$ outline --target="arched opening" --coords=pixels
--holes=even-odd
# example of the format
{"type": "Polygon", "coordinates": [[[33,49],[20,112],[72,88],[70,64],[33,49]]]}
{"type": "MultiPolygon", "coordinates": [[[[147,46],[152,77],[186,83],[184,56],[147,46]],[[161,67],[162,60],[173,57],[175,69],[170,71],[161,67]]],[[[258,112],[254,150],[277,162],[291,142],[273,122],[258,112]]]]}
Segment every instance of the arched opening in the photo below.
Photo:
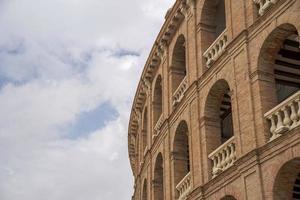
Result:
{"type": "Polygon", "coordinates": [[[258,62],[259,69],[263,71],[268,74],[272,75],[274,78],[268,82],[265,82],[263,86],[267,92],[262,94],[263,99],[267,99],[265,100],[269,102],[267,110],[272,108],[289,97],[296,92],[300,90],[300,50],[299,37],[298,33],[296,29],[293,25],[289,24],[283,24],[275,29],[268,37],[263,44],[259,58],[259,64],[258,62]]]}
{"type": "Polygon", "coordinates": [[[147,179],[144,180],[144,181],[142,193],[142,200],[147,200],[147,195],[148,197],[147,192],[147,179]]]}
{"type": "Polygon", "coordinates": [[[300,158],[296,158],[292,160],[283,165],[276,176],[273,188],[273,199],[276,200],[296,199],[300,199],[300,158]]]}
{"type": "Polygon", "coordinates": [[[180,35],[177,39],[176,43],[174,47],[172,58],[171,74],[172,84],[172,92],[174,93],[175,91],[179,86],[181,82],[182,82],[186,75],[186,50],[185,37],[182,35],[180,35]]]}
{"type": "Polygon", "coordinates": [[[156,80],[154,88],[153,103],[153,121],[154,127],[155,125],[159,119],[162,113],[162,79],[160,75],[159,75],[156,80]]]}
{"type": "Polygon", "coordinates": [[[202,29],[201,38],[202,36],[202,48],[204,52],[219,36],[226,28],[226,19],[225,4],[225,0],[205,0],[202,11],[200,21],[202,29]]]}
{"type": "Polygon", "coordinates": [[[230,195],[226,195],[225,197],[221,198],[221,200],[236,200],[236,198],[230,195]]]}
{"type": "Polygon", "coordinates": [[[236,149],[234,137],[231,100],[229,84],[224,80],[218,80],[212,87],[208,95],[206,100],[205,111],[205,125],[206,147],[206,152],[209,160],[208,163],[209,177],[214,177],[231,166],[232,166],[236,158],[236,149]],[[218,149],[218,151],[214,150],[218,149]]]}
{"type": "Polygon", "coordinates": [[[224,80],[219,80],[214,84],[209,93],[206,101],[205,112],[206,124],[206,128],[207,136],[206,134],[208,145],[208,153],[210,153],[224,143],[234,135],[233,127],[232,110],[231,102],[230,89],[228,83],[224,80]]]}
{"type": "Polygon", "coordinates": [[[143,147],[142,149],[144,152],[147,146],[147,142],[148,128],[148,114],[147,107],[145,107],[143,115],[143,123],[142,128],[143,126],[142,133],[143,141],[142,141],[143,143],[143,147]]]}
{"type": "MultiPolygon", "coordinates": [[[[176,130],[173,145],[173,150],[172,155],[173,153],[174,173],[174,186],[176,187],[186,176],[190,171],[190,159],[189,152],[188,127],[186,121],[181,121],[183,122],[180,122],[176,130]]],[[[175,193],[177,199],[179,194],[175,187],[175,193]]]]}
{"type": "Polygon", "coordinates": [[[164,198],[164,194],[163,181],[164,183],[163,176],[163,158],[160,152],[157,157],[155,162],[154,173],[153,188],[154,186],[154,199],[157,200],[163,200],[164,198]]]}

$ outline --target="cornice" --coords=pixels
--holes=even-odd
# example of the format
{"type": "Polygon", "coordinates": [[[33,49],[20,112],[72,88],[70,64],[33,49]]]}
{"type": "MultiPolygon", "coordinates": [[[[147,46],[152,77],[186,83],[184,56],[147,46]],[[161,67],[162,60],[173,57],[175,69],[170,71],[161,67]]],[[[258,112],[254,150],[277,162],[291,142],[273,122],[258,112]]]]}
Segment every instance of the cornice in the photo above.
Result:
{"type": "Polygon", "coordinates": [[[129,155],[132,169],[134,169],[134,156],[132,151],[130,151],[130,141],[133,136],[134,138],[137,133],[138,122],[138,117],[137,113],[141,111],[144,105],[145,100],[147,96],[147,91],[149,91],[149,87],[151,90],[151,83],[154,78],[155,74],[165,55],[168,47],[175,34],[183,20],[189,16],[194,13],[195,7],[195,0],[177,0],[173,6],[173,7],[169,9],[165,17],[165,21],[155,41],[142,73],[135,95],[131,112],[128,130],[128,143],[129,155]]]}

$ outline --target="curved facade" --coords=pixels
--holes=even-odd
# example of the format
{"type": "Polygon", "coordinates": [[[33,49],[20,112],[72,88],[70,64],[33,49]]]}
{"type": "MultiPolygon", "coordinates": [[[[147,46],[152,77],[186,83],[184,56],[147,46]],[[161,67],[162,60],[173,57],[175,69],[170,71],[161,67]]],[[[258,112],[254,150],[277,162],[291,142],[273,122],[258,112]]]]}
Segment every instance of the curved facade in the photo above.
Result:
{"type": "Polygon", "coordinates": [[[177,0],[166,15],[164,24],[154,44],[143,71],[134,100],[128,129],[128,145],[130,161],[135,180],[133,200],[201,200],[254,200],[273,199],[277,200],[300,199],[300,36],[300,0],[177,0]]]}

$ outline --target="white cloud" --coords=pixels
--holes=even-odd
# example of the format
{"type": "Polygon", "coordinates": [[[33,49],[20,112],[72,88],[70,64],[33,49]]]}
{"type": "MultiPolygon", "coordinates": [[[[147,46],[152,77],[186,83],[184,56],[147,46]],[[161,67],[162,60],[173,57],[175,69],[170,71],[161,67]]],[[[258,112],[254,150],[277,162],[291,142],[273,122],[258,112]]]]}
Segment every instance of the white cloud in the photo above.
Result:
{"type": "Polygon", "coordinates": [[[47,199],[56,200],[72,199],[77,200],[99,200],[130,199],[132,192],[132,179],[127,152],[127,127],[131,103],[141,70],[153,41],[162,23],[164,14],[172,2],[171,0],[162,1],[158,0],[149,1],[143,0],[114,1],[108,0],[56,0],[50,1],[42,0],[0,0],[0,79],[3,84],[0,91],[0,103],[1,107],[0,118],[0,199],[7,200],[47,199]],[[86,137],[71,139],[66,136],[68,125],[75,123],[81,113],[92,111],[105,102],[109,102],[117,111],[118,117],[92,133],[86,133],[86,137]]]}

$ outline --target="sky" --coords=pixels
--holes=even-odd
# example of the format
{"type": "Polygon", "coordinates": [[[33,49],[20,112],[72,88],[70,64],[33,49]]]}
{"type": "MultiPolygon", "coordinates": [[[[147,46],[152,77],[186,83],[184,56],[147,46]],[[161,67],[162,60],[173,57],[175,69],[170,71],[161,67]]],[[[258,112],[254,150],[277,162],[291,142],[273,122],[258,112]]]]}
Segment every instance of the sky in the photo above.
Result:
{"type": "Polygon", "coordinates": [[[142,70],[151,48],[164,20],[164,16],[175,0],[55,0],[0,0],[0,194],[0,200],[130,200],[133,192],[133,179],[128,157],[127,142],[127,127],[133,99],[142,70]]]}

